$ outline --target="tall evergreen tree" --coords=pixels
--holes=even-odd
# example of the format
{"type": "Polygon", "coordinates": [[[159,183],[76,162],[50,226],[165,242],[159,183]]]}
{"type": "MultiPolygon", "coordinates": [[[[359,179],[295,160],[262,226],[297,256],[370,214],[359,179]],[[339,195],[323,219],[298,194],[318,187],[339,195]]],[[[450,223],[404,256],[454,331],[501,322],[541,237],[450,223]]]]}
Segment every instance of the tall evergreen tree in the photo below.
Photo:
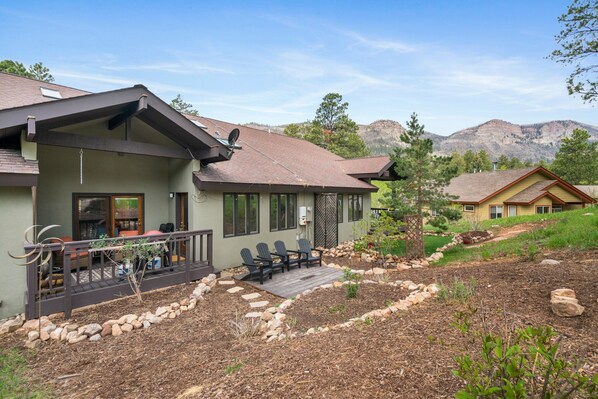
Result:
{"type": "Polygon", "coordinates": [[[598,184],[598,142],[589,142],[591,137],[587,131],[580,129],[575,129],[570,137],[565,137],[561,142],[561,146],[556,155],[551,167],[552,171],[560,177],[572,184],[598,184]]]}
{"type": "Polygon", "coordinates": [[[172,107],[179,112],[188,114],[198,116],[199,114],[197,110],[192,107],[194,106],[190,103],[185,102],[180,94],[177,94],[176,98],[174,99],[170,102],[170,106],[172,107]]]}
{"type": "Polygon", "coordinates": [[[0,63],[0,72],[5,72],[14,74],[42,81],[49,82],[54,82],[54,77],[50,73],[49,69],[40,62],[30,65],[28,69],[21,62],[10,60],[2,60],[0,63]]]}
{"type": "Polygon", "coordinates": [[[440,157],[432,154],[432,140],[424,138],[424,126],[420,125],[415,112],[407,123],[407,129],[400,137],[401,142],[407,145],[403,148],[395,147],[391,158],[396,163],[395,170],[403,179],[389,183],[390,191],[384,198],[385,205],[393,209],[398,216],[416,214],[428,219],[428,223],[440,228],[446,228],[447,221],[459,219],[461,213],[450,207],[450,201],[452,197],[443,192],[443,188],[449,184],[451,178],[456,175],[456,168],[450,166],[450,157],[440,157]]]}

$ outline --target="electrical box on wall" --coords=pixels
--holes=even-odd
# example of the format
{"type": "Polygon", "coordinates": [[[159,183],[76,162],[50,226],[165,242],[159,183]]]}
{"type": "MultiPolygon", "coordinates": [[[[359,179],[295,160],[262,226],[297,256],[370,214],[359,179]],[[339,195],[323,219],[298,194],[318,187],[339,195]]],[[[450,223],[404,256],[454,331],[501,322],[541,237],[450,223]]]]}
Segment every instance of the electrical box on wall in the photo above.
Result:
{"type": "Polygon", "coordinates": [[[308,221],[307,211],[307,207],[303,206],[300,206],[299,209],[299,225],[307,225],[308,221]]]}

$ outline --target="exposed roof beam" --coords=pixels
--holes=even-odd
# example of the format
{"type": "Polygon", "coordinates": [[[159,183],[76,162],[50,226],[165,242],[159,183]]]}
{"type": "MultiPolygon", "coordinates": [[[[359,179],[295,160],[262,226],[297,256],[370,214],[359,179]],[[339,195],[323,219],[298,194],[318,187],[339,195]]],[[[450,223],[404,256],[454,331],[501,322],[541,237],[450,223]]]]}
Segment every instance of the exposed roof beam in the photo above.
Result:
{"type": "Polygon", "coordinates": [[[132,106],[126,111],[114,117],[108,121],[108,129],[113,130],[122,124],[127,120],[141,113],[147,109],[147,95],[143,94],[139,99],[136,105],[132,106]]]}
{"type": "Polygon", "coordinates": [[[36,134],[36,121],[35,116],[28,116],[27,119],[27,128],[26,141],[33,141],[34,138],[36,134]]]}
{"type": "Polygon", "coordinates": [[[41,131],[37,133],[35,141],[39,144],[75,148],[80,148],[101,151],[114,152],[130,154],[154,156],[161,157],[183,159],[192,159],[191,155],[185,148],[177,148],[154,144],[114,139],[103,138],[94,136],[87,136],[78,134],[41,131]]]}

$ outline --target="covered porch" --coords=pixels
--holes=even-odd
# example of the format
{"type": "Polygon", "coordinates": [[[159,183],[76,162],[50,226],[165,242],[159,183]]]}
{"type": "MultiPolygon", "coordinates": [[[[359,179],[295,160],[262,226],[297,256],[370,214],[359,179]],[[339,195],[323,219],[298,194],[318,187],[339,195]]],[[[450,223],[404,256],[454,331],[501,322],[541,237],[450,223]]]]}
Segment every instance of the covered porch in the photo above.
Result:
{"type": "MultiPolygon", "coordinates": [[[[229,148],[169,106],[144,87],[139,85],[131,88],[56,100],[0,111],[0,136],[2,146],[19,153],[22,162],[34,162],[39,169],[39,174],[21,184],[31,186],[32,211],[22,217],[29,220],[28,225],[58,225],[38,239],[56,237],[58,242],[45,244],[22,243],[23,230],[12,231],[11,235],[32,261],[40,252],[51,255],[47,264],[26,267],[25,309],[27,318],[63,311],[69,316],[72,309],[131,294],[132,290],[118,268],[122,268],[117,249],[110,254],[92,249],[101,237],[117,238],[122,246],[144,239],[151,243],[164,241],[164,251],[155,259],[145,259],[149,263],[143,269],[145,280],[141,290],[149,290],[199,279],[214,272],[212,229],[194,224],[192,199],[195,192],[192,176],[201,166],[230,159],[229,148]]],[[[5,184],[15,185],[14,178],[5,184]]]]}

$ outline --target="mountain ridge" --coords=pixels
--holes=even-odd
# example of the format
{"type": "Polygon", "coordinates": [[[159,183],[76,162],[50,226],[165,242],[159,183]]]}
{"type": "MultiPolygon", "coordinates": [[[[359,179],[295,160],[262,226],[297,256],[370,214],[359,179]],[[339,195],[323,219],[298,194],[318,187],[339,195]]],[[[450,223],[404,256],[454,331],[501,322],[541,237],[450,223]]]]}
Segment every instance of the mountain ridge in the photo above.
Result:
{"type": "MultiPolygon", "coordinates": [[[[499,119],[492,119],[483,123],[457,131],[447,136],[443,136],[429,132],[425,132],[425,137],[432,140],[435,153],[441,155],[449,155],[453,152],[463,153],[469,150],[475,151],[486,150],[492,159],[504,155],[511,157],[516,157],[523,161],[552,161],[560,145],[560,141],[576,128],[580,128],[589,132],[592,141],[598,141],[598,127],[592,125],[571,120],[557,120],[520,125],[499,119]]],[[[360,135],[373,155],[387,154],[396,146],[401,146],[400,135],[406,130],[400,122],[386,119],[380,119],[366,125],[358,124],[360,135]]],[[[256,123],[250,123],[245,126],[282,134],[286,125],[267,125],[256,123]]]]}

